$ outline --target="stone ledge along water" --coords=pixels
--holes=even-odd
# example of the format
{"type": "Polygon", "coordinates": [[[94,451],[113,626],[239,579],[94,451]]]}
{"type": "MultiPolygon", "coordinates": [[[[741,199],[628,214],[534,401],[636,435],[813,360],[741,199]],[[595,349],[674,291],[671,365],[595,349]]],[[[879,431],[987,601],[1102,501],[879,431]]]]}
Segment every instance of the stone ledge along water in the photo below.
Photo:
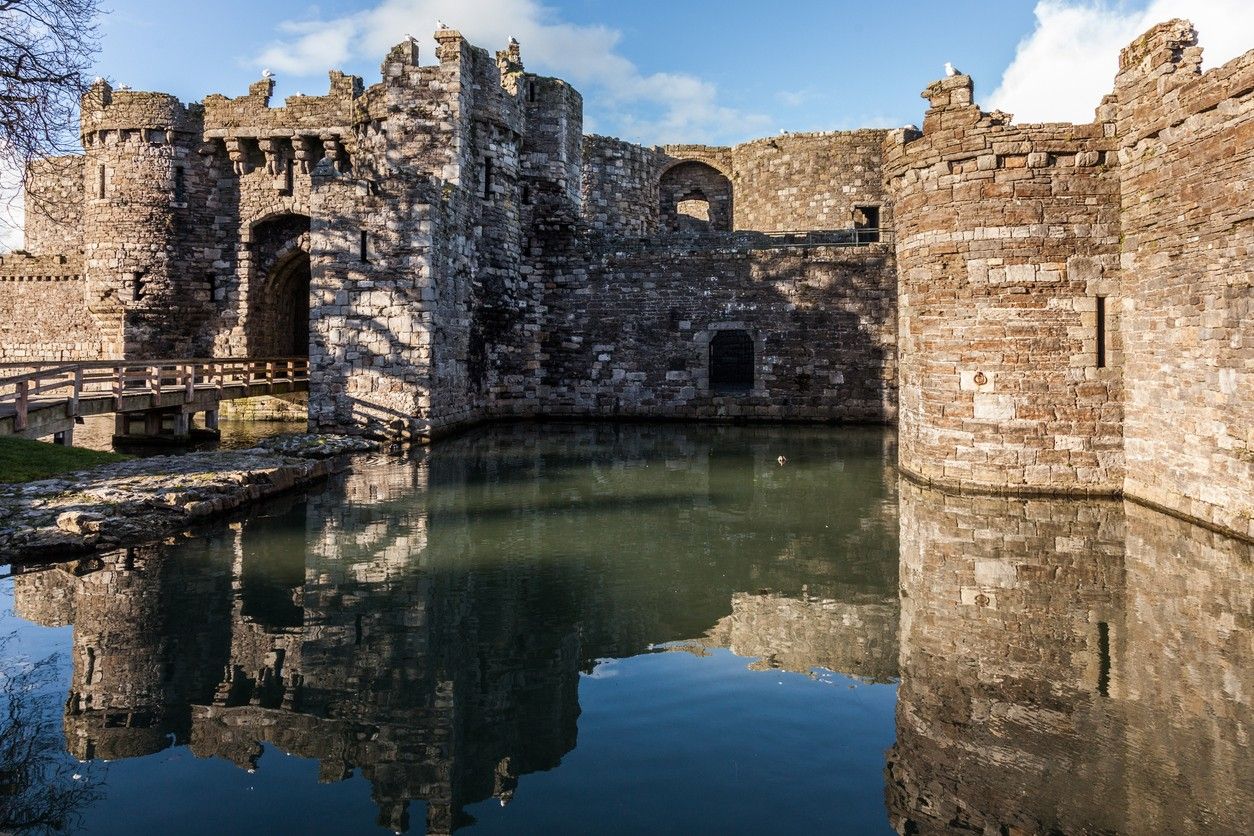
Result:
{"type": "Polygon", "coordinates": [[[355,437],[303,434],[274,437],[249,450],[144,458],[25,484],[0,486],[0,558],[15,559],[81,554],[152,542],[204,519],[225,513],[269,496],[313,483],[345,467],[350,454],[378,450],[378,443],[355,437]]]}

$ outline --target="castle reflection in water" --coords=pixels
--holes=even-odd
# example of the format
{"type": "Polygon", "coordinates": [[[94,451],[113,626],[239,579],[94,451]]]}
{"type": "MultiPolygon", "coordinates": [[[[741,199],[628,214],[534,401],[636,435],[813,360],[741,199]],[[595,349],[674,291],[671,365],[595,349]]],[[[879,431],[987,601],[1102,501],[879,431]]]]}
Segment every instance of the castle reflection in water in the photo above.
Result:
{"type": "MultiPolygon", "coordinates": [[[[412,463],[376,462],[314,494],[184,540],[25,573],[14,580],[18,614],[45,625],[73,625],[73,673],[64,719],[67,747],[80,759],[129,759],[187,742],[194,753],[256,769],[264,742],[319,762],[323,780],[340,780],[359,768],[370,782],[381,825],[404,832],[409,800],[426,801],[428,833],[448,833],[468,821],[464,807],[492,796],[508,803],[522,775],[555,767],[576,745],[580,679],[599,659],[632,656],[658,644],[690,652],[723,646],[761,666],[806,672],[819,667],[875,682],[899,680],[896,742],[885,757],[886,816],[898,833],[1239,832],[1254,816],[1251,769],[1254,574],[1249,547],[1136,506],[1117,502],[954,496],[896,479],[890,437],[853,432],[846,443],[865,455],[831,458],[848,490],[807,491],[804,481],[829,479],[828,466],[789,473],[775,462],[777,436],[739,428],[568,427],[498,429],[439,444],[412,463]],[[612,506],[615,524],[597,523],[612,506]]],[[[807,437],[830,448],[831,433],[816,432],[792,444],[803,459],[807,437]]]]}

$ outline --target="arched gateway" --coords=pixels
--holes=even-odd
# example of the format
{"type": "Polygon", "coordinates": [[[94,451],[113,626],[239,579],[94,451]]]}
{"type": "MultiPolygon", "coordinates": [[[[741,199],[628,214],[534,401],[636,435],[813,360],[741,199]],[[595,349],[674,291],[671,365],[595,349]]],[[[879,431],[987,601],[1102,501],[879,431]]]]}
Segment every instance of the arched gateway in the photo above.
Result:
{"type": "Polygon", "coordinates": [[[309,249],[309,220],[307,216],[291,214],[268,218],[252,227],[250,246],[251,266],[249,287],[247,336],[250,355],[258,356],[307,356],[309,352],[310,296],[311,271],[309,249]]]}

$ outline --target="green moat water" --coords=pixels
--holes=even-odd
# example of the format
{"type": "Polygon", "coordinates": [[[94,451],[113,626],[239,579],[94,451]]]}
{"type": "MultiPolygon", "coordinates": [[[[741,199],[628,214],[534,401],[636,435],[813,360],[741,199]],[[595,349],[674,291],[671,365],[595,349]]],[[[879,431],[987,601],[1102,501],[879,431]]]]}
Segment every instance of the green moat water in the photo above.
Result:
{"type": "Polygon", "coordinates": [[[0,831],[29,817],[89,833],[453,832],[552,833],[929,833],[1240,833],[1254,816],[1250,739],[1254,726],[1254,578],[1249,547],[1125,503],[951,496],[898,480],[892,434],[879,430],[542,424],[494,427],[442,442],[408,460],[373,459],[314,493],[284,498],[171,543],[45,567],[18,567],[0,584],[6,711],[0,725],[0,831]],[[21,660],[51,660],[25,675],[21,660]]]}

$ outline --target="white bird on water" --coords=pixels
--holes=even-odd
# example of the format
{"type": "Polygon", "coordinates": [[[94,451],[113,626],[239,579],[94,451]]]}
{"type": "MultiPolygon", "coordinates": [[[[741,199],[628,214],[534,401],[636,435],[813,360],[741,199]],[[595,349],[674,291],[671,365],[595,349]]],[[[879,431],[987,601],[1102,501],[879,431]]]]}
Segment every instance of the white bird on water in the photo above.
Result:
{"type": "Polygon", "coordinates": [[[953,64],[947,61],[944,66],[945,72],[947,77],[952,77],[958,75],[959,71],[955,68],[953,64]]]}

